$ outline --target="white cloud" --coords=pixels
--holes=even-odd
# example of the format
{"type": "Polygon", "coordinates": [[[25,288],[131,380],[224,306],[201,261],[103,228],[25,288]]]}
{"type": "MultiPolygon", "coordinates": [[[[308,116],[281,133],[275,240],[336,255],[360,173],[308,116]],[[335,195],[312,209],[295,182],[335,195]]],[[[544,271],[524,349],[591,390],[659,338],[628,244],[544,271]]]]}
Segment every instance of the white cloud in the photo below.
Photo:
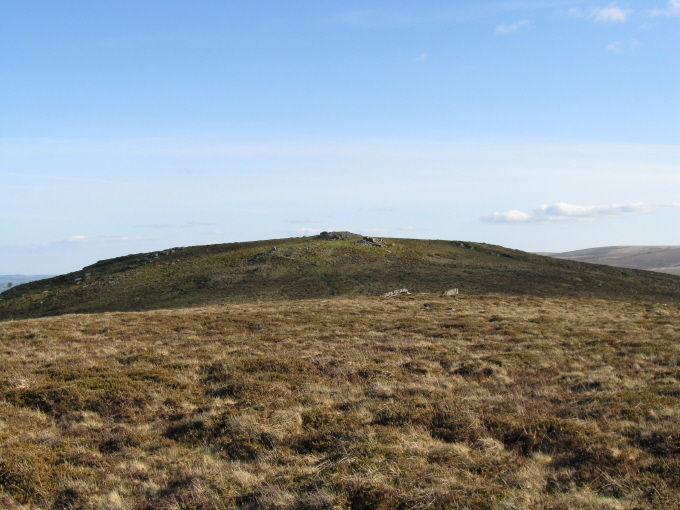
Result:
{"type": "Polygon", "coordinates": [[[428,60],[429,58],[429,54],[426,52],[425,52],[420,55],[416,57],[411,59],[411,61],[415,62],[428,60]]]}
{"type": "Polygon", "coordinates": [[[662,16],[671,17],[680,16],[680,0],[669,0],[666,9],[654,9],[649,13],[653,16],[662,16]]]}
{"type": "Polygon", "coordinates": [[[604,23],[626,22],[628,18],[633,12],[631,9],[623,9],[617,6],[617,2],[613,2],[606,7],[598,7],[594,8],[587,14],[577,8],[572,8],[567,11],[567,14],[572,17],[579,18],[585,18],[604,23]]]}
{"type": "Polygon", "coordinates": [[[622,9],[617,6],[616,2],[612,2],[608,7],[600,8],[594,8],[589,17],[593,19],[597,22],[625,22],[633,11],[629,9],[622,9]]]}
{"type": "Polygon", "coordinates": [[[482,221],[493,223],[531,223],[574,222],[593,221],[600,218],[609,217],[618,217],[637,214],[649,213],[659,209],[679,207],[675,204],[660,206],[649,206],[641,202],[625,204],[615,204],[608,206],[583,206],[559,202],[552,205],[542,205],[531,213],[515,210],[504,212],[498,212],[482,217],[482,221]]]}
{"type": "Polygon", "coordinates": [[[584,18],[585,16],[581,10],[577,8],[570,8],[567,12],[568,15],[572,17],[579,18],[584,18]]]}
{"type": "Polygon", "coordinates": [[[87,241],[87,238],[85,236],[81,235],[74,235],[69,237],[68,237],[66,241],[69,242],[83,242],[87,241]]]}
{"type": "Polygon", "coordinates": [[[532,220],[532,215],[518,210],[511,210],[506,212],[495,212],[489,215],[482,217],[482,221],[493,223],[515,223],[528,222],[532,220]]]}
{"type": "Polygon", "coordinates": [[[529,25],[531,23],[527,20],[521,20],[509,25],[501,24],[496,27],[495,32],[496,34],[505,35],[514,33],[518,32],[521,28],[529,25]]]}

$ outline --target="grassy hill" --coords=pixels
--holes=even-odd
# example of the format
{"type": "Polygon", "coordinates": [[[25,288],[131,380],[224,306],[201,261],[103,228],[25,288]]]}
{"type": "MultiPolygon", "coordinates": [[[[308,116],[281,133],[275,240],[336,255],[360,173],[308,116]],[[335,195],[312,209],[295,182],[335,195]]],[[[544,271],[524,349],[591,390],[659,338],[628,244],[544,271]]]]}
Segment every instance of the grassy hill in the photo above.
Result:
{"type": "Polygon", "coordinates": [[[563,298],[413,295],[388,298],[279,301],[173,310],[64,316],[0,322],[3,368],[0,377],[0,508],[11,510],[99,509],[308,510],[510,510],[633,510],[677,509],[680,498],[680,389],[680,308],[662,304],[563,298]]]}
{"type": "Polygon", "coordinates": [[[663,272],[676,275],[680,274],[680,246],[613,246],[595,248],[559,253],[551,253],[550,256],[569,260],[614,266],[619,267],[663,272]]]}
{"type": "Polygon", "coordinates": [[[376,296],[398,288],[406,288],[415,293],[440,293],[451,288],[459,288],[463,294],[493,294],[556,297],[583,297],[625,300],[649,300],[680,304],[680,278],[662,274],[587,264],[537,255],[486,244],[454,241],[397,239],[374,240],[358,237],[337,239],[297,238],[179,248],[146,254],[129,255],[99,262],[76,272],[15,287],[0,295],[0,319],[36,317],[69,313],[146,310],[268,300],[369,296],[376,296]]]}

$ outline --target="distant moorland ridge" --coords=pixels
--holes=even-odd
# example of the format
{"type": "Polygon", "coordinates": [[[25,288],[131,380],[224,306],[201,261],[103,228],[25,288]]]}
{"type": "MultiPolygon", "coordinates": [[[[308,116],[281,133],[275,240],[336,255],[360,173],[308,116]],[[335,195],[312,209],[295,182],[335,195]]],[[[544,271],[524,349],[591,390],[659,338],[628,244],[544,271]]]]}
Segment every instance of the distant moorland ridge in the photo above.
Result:
{"type": "Polygon", "coordinates": [[[413,293],[440,293],[457,287],[461,294],[488,294],[551,297],[582,297],[631,301],[641,300],[680,303],[680,277],[657,273],[589,264],[539,255],[487,244],[459,241],[370,238],[344,232],[325,233],[319,236],[176,248],[150,253],[129,255],[101,261],[75,272],[14,287],[0,296],[0,320],[77,313],[149,310],[244,302],[337,297],[378,296],[396,289],[407,289],[413,293]]]}
{"type": "Polygon", "coordinates": [[[3,292],[12,287],[18,285],[41,279],[49,278],[56,275],[0,275],[0,293],[3,292]]]}
{"type": "Polygon", "coordinates": [[[550,256],[563,259],[635,269],[639,269],[676,274],[680,274],[680,246],[609,246],[558,253],[549,253],[550,256]]]}

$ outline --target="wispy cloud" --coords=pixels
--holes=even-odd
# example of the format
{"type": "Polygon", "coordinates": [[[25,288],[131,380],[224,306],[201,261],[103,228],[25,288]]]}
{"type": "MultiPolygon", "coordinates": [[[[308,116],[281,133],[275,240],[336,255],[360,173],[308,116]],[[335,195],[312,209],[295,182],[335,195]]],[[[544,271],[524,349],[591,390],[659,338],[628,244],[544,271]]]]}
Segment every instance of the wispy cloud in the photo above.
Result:
{"type": "Polygon", "coordinates": [[[429,59],[429,55],[426,51],[418,56],[411,59],[411,61],[415,62],[428,60],[429,59]]]}
{"type": "Polygon", "coordinates": [[[285,220],[289,223],[296,224],[312,224],[319,223],[322,221],[314,219],[300,218],[302,219],[293,219],[285,220]]]}
{"type": "Polygon", "coordinates": [[[650,12],[651,16],[660,16],[673,17],[680,16],[680,0],[669,0],[666,9],[655,9],[650,12]]]}
{"type": "Polygon", "coordinates": [[[172,227],[172,225],[167,223],[153,223],[155,224],[150,224],[136,225],[137,228],[146,228],[161,229],[168,228],[172,227]]]}
{"type": "Polygon", "coordinates": [[[77,243],[78,244],[86,244],[120,242],[125,242],[145,240],[145,238],[140,236],[135,236],[131,237],[125,236],[115,236],[107,235],[91,237],[79,234],[70,236],[64,239],[58,239],[43,244],[52,245],[60,245],[77,243]]]}
{"type": "Polygon", "coordinates": [[[216,224],[212,222],[207,222],[191,221],[181,225],[179,226],[187,228],[185,227],[191,228],[195,227],[208,226],[212,226],[216,225],[216,224]]]}
{"type": "Polygon", "coordinates": [[[561,202],[550,205],[542,205],[530,213],[517,210],[513,210],[505,212],[497,212],[484,216],[481,220],[490,223],[512,224],[525,223],[581,222],[595,220],[607,217],[617,217],[640,214],[649,213],[659,209],[675,208],[680,206],[680,204],[672,204],[660,206],[651,206],[640,202],[625,204],[614,204],[607,206],[600,206],[596,205],[588,206],[570,204],[561,202]]]}
{"type": "Polygon", "coordinates": [[[175,227],[184,228],[192,228],[210,226],[215,226],[216,224],[212,222],[189,221],[183,224],[178,225],[174,225],[167,223],[162,223],[144,224],[136,225],[137,228],[151,228],[156,229],[177,228],[175,227]]]}
{"type": "Polygon", "coordinates": [[[606,49],[608,52],[619,53],[626,49],[634,49],[640,46],[639,40],[634,39],[626,42],[622,41],[615,41],[607,45],[606,49]]]}
{"type": "Polygon", "coordinates": [[[612,2],[608,7],[593,9],[591,16],[596,22],[607,22],[611,23],[618,22],[625,22],[633,11],[629,9],[622,9],[617,6],[616,2],[612,2]]]}
{"type": "Polygon", "coordinates": [[[616,42],[609,43],[606,48],[607,51],[617,53],[621,52],[623,48],[623,42],[621,41],[614,41],[616,42]]]}
{"type": "Polygon", "coordinates": [[[624,9],[619,7],[616,2],[612,2],[606,7],[598,7],[592,8],[589,12],[585,12],[580,9],[574,8],[569,9],[568,14],[573,17],[590,19],[596,22],[605,23],[625,23],[633,12],[631,9],[624,9]]]}
{"type": "Polygon", "coordinates": [[[502,24],[498,25],[495,30],[495,33],[501,35],[506,35],[516,33],[521,29],[530,25],[530,20],[521,20],[514,23],[508,25],[502,24]]]}

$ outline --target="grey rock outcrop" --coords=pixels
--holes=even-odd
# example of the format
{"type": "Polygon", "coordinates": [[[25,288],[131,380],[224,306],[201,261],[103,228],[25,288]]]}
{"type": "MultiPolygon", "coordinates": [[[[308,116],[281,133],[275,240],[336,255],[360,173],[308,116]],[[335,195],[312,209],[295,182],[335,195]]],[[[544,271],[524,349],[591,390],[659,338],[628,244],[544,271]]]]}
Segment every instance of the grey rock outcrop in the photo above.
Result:
{"type": "Polygon", "coordinates": [[[327,240],[341,240],[361,237],[363,236],[346,231],[331,231],[333,232],[324,231],[315,237],[316,239],[327,240]]]}

